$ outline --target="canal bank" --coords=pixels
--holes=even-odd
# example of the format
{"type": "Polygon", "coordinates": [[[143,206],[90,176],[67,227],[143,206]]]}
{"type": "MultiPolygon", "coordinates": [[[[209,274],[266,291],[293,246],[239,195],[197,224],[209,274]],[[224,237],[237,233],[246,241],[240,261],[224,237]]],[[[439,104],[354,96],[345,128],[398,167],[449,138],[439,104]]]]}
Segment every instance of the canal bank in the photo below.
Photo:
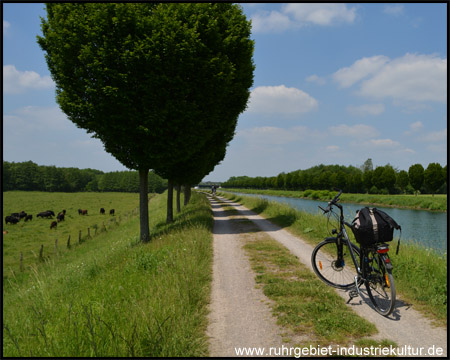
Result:
{"type": "MultiPolygon", "coordinates": [[[[402,227],[401,238],[402,243],[414,243],[426,248],[430,248],[440,253],[447,251],[447,213],[434,211],[408,209],[404,208],[388,207],[375,205],[373,206],[388,213],[402,227]]],[[[227,192],[242,196],[256,197],[283,204],[293,207],[295,209],[317,215],[322,214],[318,206],[326,207],[327,202],[322,200],[314,200],[290,197],[259,194],[254,194],[235,192],[227,189],[227,192]]],[[[357,210],[369,205],[364,204],[344,203],[343,204],[346,221],[351,222],[355,215],[357,210]]],[[[399,237],[399,232],[395,231],[394,237],[399,237]]]]}

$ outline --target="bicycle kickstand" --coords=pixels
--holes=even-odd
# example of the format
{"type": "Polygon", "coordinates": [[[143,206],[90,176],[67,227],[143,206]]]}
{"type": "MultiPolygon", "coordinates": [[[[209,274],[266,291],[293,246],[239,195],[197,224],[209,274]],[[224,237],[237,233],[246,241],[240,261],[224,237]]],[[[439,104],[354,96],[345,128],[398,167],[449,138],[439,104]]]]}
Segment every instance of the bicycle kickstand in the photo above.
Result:
{"type": "Polygon", "coordinates": [[[349,291],[349,301],[348,299],[347,304],[349,304],[351,300],[359,295],[361,295],[360,292],[358,285],[358,276],[355,276],[355,289],[349,291]]]}

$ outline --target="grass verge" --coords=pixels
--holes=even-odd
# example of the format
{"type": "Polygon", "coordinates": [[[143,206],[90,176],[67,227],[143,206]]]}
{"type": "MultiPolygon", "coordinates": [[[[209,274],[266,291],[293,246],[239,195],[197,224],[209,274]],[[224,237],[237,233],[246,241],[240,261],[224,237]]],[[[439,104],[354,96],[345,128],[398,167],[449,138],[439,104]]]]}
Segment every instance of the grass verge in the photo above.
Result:
{"type": "MultiPolygon", "coordinates": [[[[345,193],[341,195],[341,202],[368,204],[378,206],[395,207],[439,211],[447,211],[447,195],[440,194],[436,195],[394,195],[368,194],[355,194],[345,193]]],[[[280,190],[263,190],[241,189],[228,189],[231,191],[243,193],[271,195],[298,198],[305,198],[315,200],[322,200],[327,201],[333,197],[337,192],[325,190],[308,190],[302,191],[280,190]]]]}
{"type": "Polygon", "coordinates": [[[74,251],[68,252],[61,257],[55,257],[40,265],[31,267],[32,276],[17,282],[12,276],[4,282],[3,295],[3,355],[10,357],[92,357],[152,357],[185,356],[192,357],[208,355],[208,343],[205,333],[207,322],[207,306],[210,294],[212,251],[211,231],[213,222],[209,204],[205,197],[194,193],[190,202],[176,218],[173,224],[165,225],[166,196],[157,195],[149,202],[149,217],[152,236],[150,243],[142,245],[139,241],[139,220],[135,217],[115,230],[100,234],[94,241],[88,241],[74,251]]]}
{"type": "MultiPolygon", "coordinates": [[[[393,273],[397,291],[405,302],[412,304],[419,311],[431,319],[438,325],[447,326],[447,255],[442,255],[428,249],[424,249],[419,246],[402,243],[399,254],[395,256],[395,251],[391,251],[390,255],[394,268],[393,273]]],[[[314,246],[330,234],[331,229],[338,226],[329,226],[325,216],[311,214],[294,209],[286,205],[268,201],[264,199],[251,197],[239,196],[228,193],[221,193],[220,195],[240,203],[276,224],[303,238],[314,246]]],[[[396,249],[396,242],[394,241],[391,249],[396,249]]],[[[353,240],[353,235],[349,231],[349,236],[353,240]]]]}
{"type": "Polygon", "coordinates": [[[284,335],[285,340],[292,338],[296,346],[322,345],[327,346],[331,344],[350,345],[356,340],[377,333],[375,326],[352,311],[345,305],[345,301],[330,288],[325,285],[294,256],[283,246],[266,235],[262,238],[248,242],[244,247],[249,255],[252,267],[257,274],[256,282],[262,285],[264,293],[268,298],[274,301],[273,310],[278,319],[278,323],[285,328],[288,327],[291,331],[284,335]]]}

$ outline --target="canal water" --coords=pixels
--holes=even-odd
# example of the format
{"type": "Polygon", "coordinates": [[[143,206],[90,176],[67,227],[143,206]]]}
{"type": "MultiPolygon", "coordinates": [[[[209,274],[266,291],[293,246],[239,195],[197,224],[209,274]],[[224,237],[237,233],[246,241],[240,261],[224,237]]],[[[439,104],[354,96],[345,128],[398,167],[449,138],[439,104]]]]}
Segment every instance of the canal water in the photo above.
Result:
{"type": "MultiPolygon", "coordinates": [[[[392,217],[402,228],[401,237],[401,242],[415,242],[426,248],[431,248],[443,252],[447,251],[447,212],[435,212],[423,210],[415,210],[376,206],[379,209],[384,211],[392,217]]],[[[291,198],[279,196],[248,194],[233,192],[235,194],[246,196],[260,197],[268,200],[287,204],[294,208],[316,214],[323,213],[318,208],[319,205],[324,208],[327,206],[327,202],[297,198],[291,198]]],[[[356,215],[356,211],[368,205],[363,204],[341,203],[343,205],[345,220],[350,223],[356,215]]],[[[400,231],[394,230],[394,239],[399,237],[400,231]]]]}

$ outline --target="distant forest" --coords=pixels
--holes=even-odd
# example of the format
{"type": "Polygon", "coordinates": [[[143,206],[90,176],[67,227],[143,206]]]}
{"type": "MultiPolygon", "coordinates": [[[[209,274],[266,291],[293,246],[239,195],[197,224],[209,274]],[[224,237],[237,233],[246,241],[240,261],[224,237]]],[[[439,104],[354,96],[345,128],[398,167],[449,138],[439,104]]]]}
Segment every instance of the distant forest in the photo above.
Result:
{"type": "MultiPolygon", "coordinates": [[[[105,173],[99,170],[89,169],[67,168],[51,166],[41,166],[36,164],[31,161],[18,163],[3,161],[2,178],[2,187],[3,191],[17,190],[34,191],[63,192],[82,192],[86,191],[99,192],[139,192],[139,175],[137,171],[121,171],[105,173]]],[[[162,193],[167,187],[167,181],[151,171],[148,178],[148,192],[162,193]]]]}
{"type": "Polygon", "coordinates": [[[282,173],[272,177],[250,177],[246,176],[232,177],[221,185],[226,188],[278,189],[289,190],[331,190],[338,188],[349,193],[392,194],[408,194],[419,193],[438,194],[447,194],[447,164],[443,167],[438,163],[430,163],[426,169],[420,164],[412,165],[408,171],[395,169],[392,165],[378,166],[374,169],[370,158],[361,167],[334,165],[318,165],[305,170],[299,170],[287,173],[282,173]]]}

